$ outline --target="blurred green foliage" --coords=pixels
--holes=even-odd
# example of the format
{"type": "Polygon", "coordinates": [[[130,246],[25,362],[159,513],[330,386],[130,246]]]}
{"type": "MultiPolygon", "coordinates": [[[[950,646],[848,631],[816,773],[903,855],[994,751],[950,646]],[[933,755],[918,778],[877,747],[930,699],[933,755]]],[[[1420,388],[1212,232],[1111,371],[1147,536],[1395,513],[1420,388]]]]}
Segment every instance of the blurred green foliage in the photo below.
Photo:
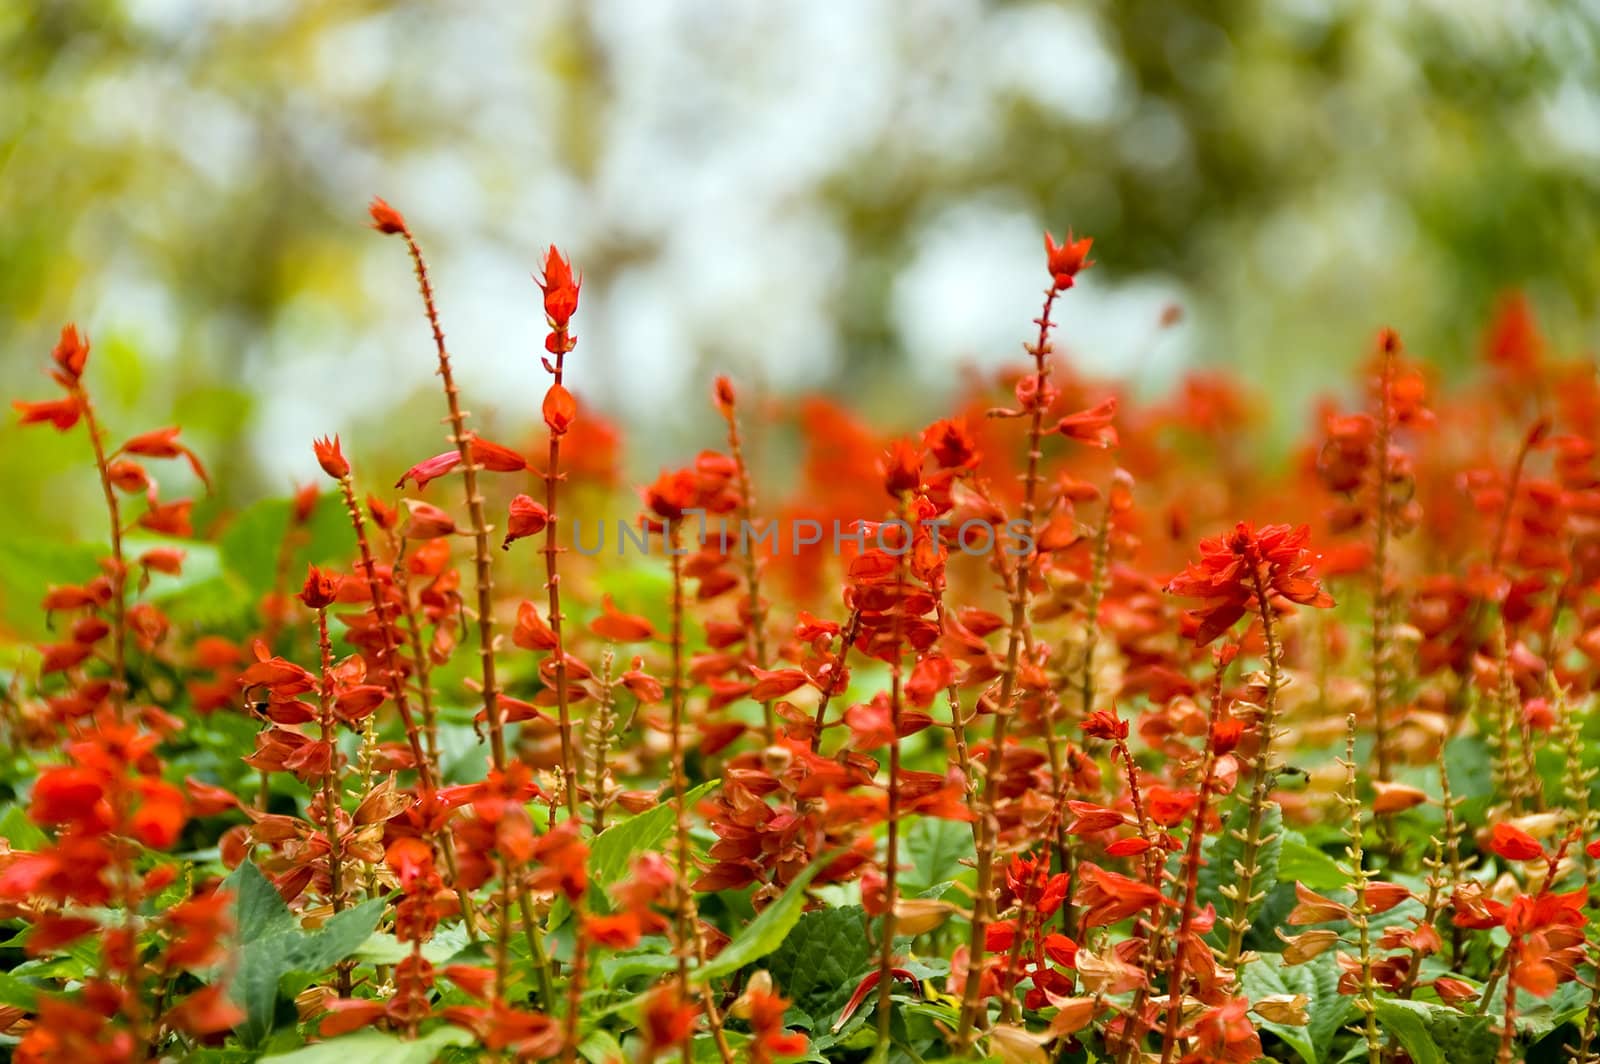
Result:
{"type": "MultiPolygon", "coordinates": [[[[183,0],[0,2],[0,307],[9,326],[1,354],[10,396],[35,396],[49,386],[35,373],[60,322],[78,317],[95,331],[94,384],[112,424],[132,430],[179,421],[213,467],[224,494],[196,510],[200,523],[309,474],[308,423],[343,430],[371,454],[417,459],[416,426],[431,440],[434,407],[406,390],[432,387],[401,259],[363,228],[360,207],[373,191],[400,197],[438,243],[460,321],[485,270],[524,286],[541,241],[577,241],[598,346],[584,349],[581,391],[640,426],[685,419],[667,404],[628,406],[618,389],[648,345],[622,342],[634,295],[655,286],[684,364],[642,371],[697,382],[706,362],[757,362],[783,328],[828,332],[840,353],[817,378],[868,403],[906,411],[907,345],[893,306],[896,279],[942,211],[974,203],[1094,234],[1106,284],[1156,277],[1179,293],[1195,324],[1184,358],[1239,367],[1284,417],[1387,322],[1400,328],[1414,351],[1450,367],[1468,359],[1497,291],[1527,288],[1559,344],[1580,348],[1591,334],[1600,286],[1600,19],[1594,4],[1123,0],[1086,3],[881,2],[755,12],[738,4],[565,2],[482,9],[423,3],[193,3],[183,0]],[[714,287],[711,264],[794,279],[821,270],[817,324],[779,298],[755,307],[709,296],[698,304],[682,285],[714,287]],[[788,217],[835,242],[837,257],[805,259],[763,221],[788,217]],[[752,219],[711,253],[692,242],[709,215],[678,202],[752,219]],[[860,97],[842,112],[806,108],[830,84],[860,97]],[[760,155],[804,158],[764,180],[760,155]],[[1030,39],[1080,43],[1065,52],[1025,48],[1030,39]],[[837,114],[869,113],[844,129],[837,114]]],[[[9,488],[0,534],[59,534],[95,502],[77,441],[0,429],[0,475],[9,488]]],[[[469,336],[486,357],[537,344],[531,297],[507,319],[469,336]]],[[[1128,352],[1107,350],[1097,364],[1124,365],[1128,352]]]]}

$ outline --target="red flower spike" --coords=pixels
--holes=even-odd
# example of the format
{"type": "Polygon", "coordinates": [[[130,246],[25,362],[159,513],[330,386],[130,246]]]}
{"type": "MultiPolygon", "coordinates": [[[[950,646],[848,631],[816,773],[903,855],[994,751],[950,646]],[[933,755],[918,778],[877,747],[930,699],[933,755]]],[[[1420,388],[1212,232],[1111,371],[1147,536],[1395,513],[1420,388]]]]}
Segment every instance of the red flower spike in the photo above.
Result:
{"type": "Polygon", "coordinates": [[[1051,275],[1054,288],[1058,291],[1063,291],[1073,286],[1077,272],[1094,265],[1087,257],[1094,239],[1089,237],[1078,240],[1069,228],[1065,241],[1060,245],[1056,244],[1052,234],[1046,230],[1044,237],[1048,271],[1051,275]]]}
{"type": "Polygon", "coordinates": [[[326,474],[335,479],[342,479],[350,474],[350,466],[342,454],[339,437],[335,435],[330,439],[325,438],[314,441],[314,449],[318,463],[326,474]]]}
{"type": "Polygon", "coordinates": [[[578,306],[581,277],[575,278],[568,262],[552,244],[548,250],[544,265],[543,276],[537,281],[544,295],[544,310],[553,328],[560,330],[566,329],[578,306]]]}
{"type": "Polygon", "coordinates": [[[90,349],[90,345],[86,336],[81,336],[75,324],[69,322],[62,329],[57,343],[52,352],[52,358],[65,378],[74,382],[80,378],[85,368],[90,349]]]}
{"type": "Polygon", "coordinates": [[[1271,609],[1271,596],[1322,609],[1335,605],[1312,572],[1313,557],[1305,547],[1310,529],[1279,524],[1263,526],[1259,531],[1242,522],[1228,535],[1201,540],[1199,561],[1191,564],[1164,588],[1168,594],[1205,600],[1202,606],[1187,614],[1196,625],[1194,638],[1197,645],[1208,645],[1251,610],[1271,609]],[[1257,602],[1258,586],[1270,601],[1257,602]]]}
{"type": "Polygon", "coordinates": [[[307,576],[298,597],[305,606],[311,609],[325,609],[336,601],[342,584],[342,578],[335,574],[308,565],[307,576]]]}
{"type": "Polygon", "coordinates": [[[403,215],[380,198],[374,196],[369,205],[369,212],[372,227],[386,235],[401,234],[407,232],[407,225],[403,215]]]}

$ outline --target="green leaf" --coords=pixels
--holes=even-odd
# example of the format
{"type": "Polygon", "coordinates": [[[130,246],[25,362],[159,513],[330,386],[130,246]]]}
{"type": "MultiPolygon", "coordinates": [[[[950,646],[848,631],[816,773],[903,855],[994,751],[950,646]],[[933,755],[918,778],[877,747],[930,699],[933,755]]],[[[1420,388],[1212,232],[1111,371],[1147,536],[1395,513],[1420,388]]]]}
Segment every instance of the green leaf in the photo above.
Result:
{"type": "Polygon", "coordinates": [[[222,888],[233,892],[235,899],[235,923],[239,940],[246,944],[296,927],[294,918],[278,891],[253,862],[244,860],[224,881],[222,888]]]}
{"type": "Polygon", "coordinates": [[[384,899],[372,899],[332,917],[314,933],[302,931],[273,886],[253,863],[246,861],[226,880],[225,887],[235,892],[240,961],[230,986],[230,994],[247,1015],[238,1030],[241,1041],[250,1046],[258,1045],[272,1030],[281,980],[291,972],[320,972],[351,955],[372,936],[384,909],[384,899]]]}
{"type": "MultiPolygon", "coordinates": [[[[220,538],[219,549],[222,564],[257,596],[270,591],[277,576],[277,561],[290,516],[292,501],[288,499],[267,499],[253,504],[235,518],[220,538]]],[[[304,574],[289,573],[290,579],[304,574]]]]}
{"type": "Polygon", "coordinates": [[[834,854],[819,857],[793,880],[783,894],[744,928],[735,939],[715,957],[692,973],[694,981],[702,983],[728,975],[776,950],[799,921],[806,899],[806,890],[813,878],[838,855],[834,854]]]}
{"type": "Polygon", "coordinates": [[[351,956],[369,939],[381,918],[385,907],[385,899],[374,898],[332,916],[314,933],[297,933],[300,940],[288,954],[289,971],[319,972],[351,956]]]}
{"type": "Polygon", "coordinates": [[[271,1055],[261,1058],[263,1063],[284,1064],[431,1064],[445,1048],[470,1045],[475,1039],[471,1032],[459,1027],[443,1026],[413,1041],[406,1041],[396,1034],[370,1029],[361,1031],[287,1053],[271,1055]]]}
{"type": "MultiPolygon", "coordinates": [[[[1215,904],[1218,915],[1217,931],[1225,934],[1222,921],[1234,913],[1234,902],[1223,895],[1221,888],[1240,884],[1238,868],[1244,857],[1244,843],[1240,837],[1245,833],[1249,815],[1248,805],[1240,805],[1228,818],[1221,833],[1205,843],[1205,863],[1199,871],[1199,903],[1202,908],[1208,903],[1215,904]]],[[[1250,892],[1263,898],[1250,905],[1247,914],[1252,920],[1258,913],[1262,903],[1279,881],[1279,860],[1284,840],[1281,809],[1275,802],[1263,809],[1259,835],[1264,841],[1259,845],[1250,892]]]]}
{"type": "Polygon", "coordinates": [[[1467,1014],[1444,1004],[1395,999],[1378,1002],[1377,1015],[1380,1029],[1393,1034],[1417,1064],[1422,1064],[1430,1046],[1437,1055],[1429,1059],[1450,1064],[1492,1064],[1497,1057],[1499,1043],[1491,1016],[1467,1014]],[[1420,1050],[1413,1048],[1413,1040],[1424,1047],[1420,1050]]]}
{"type": "Polygon", "coordinates": [[[961,862],[974,856],[972,828],[968,823],[922,816],[911,824],[905,835],[905,846],[912,868],[901,880],[903,889],[907,894],[920,894],[958,879],[967,868],[961,862]]]}
{"type": "MultiPolygon", "coordinates": [[[[370,964],[398,964],[412,953],[411,943],[403,943],[387,932],[375,932],[355,951],[354,958],[370,964]]],[[[422,955],[431,964],[442,965],[465,949],[470,941],[465,924],[459,923],[440,929],[422,948],[422,955]]]]}
{"type": "Polygon", "coordinates": [[[0,1005],[33,1011],[36,1007],[39,988],[8,972],[0,972],[0,1005]]]}
{"type": "Polygon", "coordinates": [[[578,1054],[591,1064],[611,1064],[626,1059],[623,1049],[613,1034],[603,1029],[595,1029],[584,1036],[577,1048],[578,1054]]]}
{"type": "MultiPolygon", "coordinates": [[[[611,885],[623,877],[632,858],[639,853],[660,848],[671,832],[675,822],[675,803],[669,800],[643,813],[608,828],[593,839],[590,846],[589,869],[591,881],[603,887],[611,885]]],[[[711,780],[691,789],[686,796],[686,804],[691,808],[714,788],[720,784],[720,780],[711,780]]]]}
{"type": "MultiPolygon", "coordinates": [[[[611,826],[591,840],[588,863],[591,907],[600,912],[611,912],[611,900],[605,889],[624,876],[633,857],[642,852],[659,849],[671,833],[675,823],[674,803],[666,801],[641,814],[611,826]]],[[[552,930],[562,925],[570,915],[570,908],[564,898],[558,898],[551,909],[548,926],[552,930]]],[[[690,808],[719,784],[721,780],[710,780],[686,792],[690,808]]]]}
{"type": "Polygon", "coordinates": [[[1377,1003],[1376,1015],[1381,1028],[1396,1038],[1415,1064],[1444,1064],[1445,1059],[1430,1032],[1427,1014],[1420,1003],[1402,1000],[1382,1000],[1377,1003]]]}
{"type": "Polygon", "coordinates": [[[46,845],[49,840],[44,832],[27,818],[25,810],[21,806],[13,805],[6,808],[0,816],[0,839],[6,840],[14,850],[36,850],[46,845]]]}
{"type": "Polygon", "coordinates": [[[1325,953],[1302,965],[1285,966],[1281,955],[1268,953],[1242,967],[1240,978],[1243,991],[1252,1002],[1273,994],[1304,995],[1307,999],[1307,1025],[1293,1026],[1258,1019],[1259,1026],[1274,1033],[1294,1050],[1306,1064],[1317,1064],[1329,1051],[1338,1032],[1354,1012],[1352,998],[1338,994],[1339,971],[1333,953],[1325,953]]]}
{"type": "Polygon", "coordinates": [[[1313,890],[1324,891],[1346,887],[1348,879],[1331,856],[1313,847],[1297,832],[1285,831],[1278,862],[1277,875],[1279,882],[1300,883],[1313,890]]]}
{"type": "Polygon", "coordinates": [[[826,1016],[844,1005],[862,974],[872,966],[872,949],[866,932],[864,911],[859,905],[805,912],[778,948],[768,957],[765,965],[782,993],[800,1010],[815,1019],[826,1016]]]}

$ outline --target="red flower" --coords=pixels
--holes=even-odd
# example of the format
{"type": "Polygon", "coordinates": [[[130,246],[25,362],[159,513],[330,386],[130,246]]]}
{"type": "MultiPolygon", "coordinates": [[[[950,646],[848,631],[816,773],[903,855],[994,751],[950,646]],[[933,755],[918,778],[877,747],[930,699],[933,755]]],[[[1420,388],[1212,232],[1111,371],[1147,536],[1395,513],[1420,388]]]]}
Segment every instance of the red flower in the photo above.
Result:
{"type": "Polygon", "coordinates": [[[1061,418],[1055,429],[1066,437],[1095,447],[1108,448],[1118,445],[1119,440],[1117,432],[1112,423],[1118,408],[1117,398],[1109,397],[1093,407],[1061,418]]]}
{"type": "Polygon", "coordinates": [[[339,437],[335,435],[330,439],[325,438],[314,441],[314,450],[319,464],[325,473],[335,479],[342,479],[350,474],[350,466],[342,454],[339,437]]]}
{"type": "Polygon", "coordinates": [[[210,489],[209,478],[197,455],[185,445],[178,442],[179,427],[173,426],[141,434],[127,441],[122,448],[122,453],[137,455],[150,458],[185,458],[196,477],[210,489]]]}
{"type": "Polygon", "coordinates": [[[610,596],[602,596],[602,614],[589,624],[590,631],[604,639],[616,642],[644,642],[656,638],[656,632],[649,620],[643,617],[623,613],[616,608],[610,596]]]}
{"type": "Polygon", "coordinates": [[[81,337],[75,324],[69,323],[62,328],[58,342],[52,352],[52,358],[68,381],[75,382],[80,378],[86,364],[90,348],[87,337],[81,337]]]}
{"type": "Polygon", "coordinates": [[[382,198],[374,197],[369,204],[369,211],[372,227],[385,234],[404,234],[407,230],[407,225],[401,213],[389,205],[382,198]]]}
{"type": "Polygon", "coordinates": [[[1527,861],[1544,857],[1544,849],[1532,836],[1511,824],[1502,822],[1494,825],[1491,835],[1490,848],[1495,854],[1509,861],[1527,861]]]}
{"type": "Polygon", "coordinates": [[[324,609],[336,602],[342,583],[342,577],[308,564],[307,576],[298,597],[309,609],[324,609]]]}
{"type": "Polygon", "coordinates": [[[1074,239],[1074,235],[1069,228],[1065,241],[1060,245],[1056,245],[1052,233],[1045,231],[1044,240],[1047,256],[1047,268],[1052,277],[1054,288],[1059,291],[1071,288],[1078,272],[1094,264],[1087,257],[1093,242],[1093,238],[1074,239]]]}
{"type": "Polygon", "coordinates": [[[57,430],[66,431],[76,424],[81,414],[81,407],[77,397],[68,397],[63,399],[32,402],[13,400],[13,408],[20,413],[22,425],[45,423],[53,424],[57,430]]]}
{"type": "Polygon", "coordinates": [[[401,530],[401,535],[408,539],[421,540],[430,540],[452,535],[457,531],[454,519],[441,508],[416,500],[408,499],[404,501],[408,511],[407,519],[401,530]]]}
{"type": "Polygon", "coordinates": [[[1118,718],[1115,713],[1105,710],[1095,710],[1083,721],[1082,728],[1084,733],[1090,737],[1113,741],[1127,738],[1130,729],[1127,722],[1118,718]]]}
{"type": "Polygon", "coordinates": [[[1074,903],[1084,908],[1082,919],[1084,927],[1098,927],[1114,924],[1144,910],[1154,908],[1162,903],[1163,898],[1159,890],[1141,881],[1105,870],[1091,863],[1079,865],[1079,881],[1073,898],[1074,903]]]}
{"type": "Polygon", "coordinates": [[[517,540],[539,534],[546,528],[549,522],[549,514],[544,506],[526,494],[518,494],[510,501],[506,535],[501,548],[508,550],[511,544],[517,540]]]}
{"type": "Polygon", "coordinates": [[[543,400],[542,409],[543,418],[550,432],[556,436],[564,435],[570,428],[576,417],[576,403],[570,392],[560,384],[553,384],[548,390],[543,400]]]}
{"type": "Polygon", "coordinates": [[[693,1033],[699,1011],[695,1004],[683,1000],[678,994],[676,984],[667,984],[650,993],[642,1010],[642,1029],[646,1042],[646,1059],[653,1060],[665,1050],[677,1047],[689,1039],[693,1033]]]}
{"type": "Polygon", "coordinates": [[[542,278],[537,281],[544,295],[544,306],[546,314],[553,328],[560,330],[567,328],[578,304],[581,278],[574,278],[569,261],[552,245],[547,252],[542,278]]]}
{"type": "Polygon", "coordinates": [[[1167,585],[1166,593],[1205,600],[1202,606],[1187,614],[1198,624],[1194,638],[1198,646],[1208,645],[1249,611],[1270,609],[1272,596],[1319,608],[1331,607],[1335,602],[1321,587],[1311,568],[1315,559],[1305,547],[1310,531],[1305,525],[1297,528],[1282,524],[1264,526],[1259,532],[1241,521],[1229,535],[1203,539],[1200,544],[1201,557],[1167,585]]]}

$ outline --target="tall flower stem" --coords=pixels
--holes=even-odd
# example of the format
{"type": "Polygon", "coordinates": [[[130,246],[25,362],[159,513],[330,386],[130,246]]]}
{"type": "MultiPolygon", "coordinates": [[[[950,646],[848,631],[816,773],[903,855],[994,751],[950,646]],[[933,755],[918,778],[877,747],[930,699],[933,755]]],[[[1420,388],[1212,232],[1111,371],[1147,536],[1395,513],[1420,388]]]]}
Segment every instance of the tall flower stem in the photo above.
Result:
{"type": "MultiPolygon", "coordinates": [[[[436,792],[436,779],[433,767],[426,753],[419,728],[409,702],[406,681],[401,669],[394,629],[385,600],[385,594],[377,575],[376,563],[350,472],[346,469],[338,479],[341,495],[357,541],[363,578],[368,590],[375,623],[381,638],[381,670],[398,713],[415,763],[420,789],[428,797],[436,792]]],[[[477,932],[471,895],[459,883],[455,850],[451,832],[447,826],[439,830],[437,843],[450,875],[452,889],[456,892],[469,936],[476,942],[477,932]]]]}
{"type": "Polygon", "coordinates": [[[433,702],[432,667],[415,604],[411,597],[404,553],[405,541],[388,533],[394,560],[391,570],[393,582],[399,594],[400,610],[406,626],[406,634],[409,641],[427,751],[431,761],[438,763],[437,715],[433,702]]]}
{"type": "Polygon", "coordinates": [[[1350,919],[1357,931],[1358,985],[1355,1004],[1363,1017],[1361,1030],[1370,1064],[1380,1064],[1383,1051],[1381,1035],[1376,1017],[1377,985],[1369,919],[1373,910],[1368,898],[1368,885],[1372,875],[1365,867],[1361,805],[1357,791],[1357,765],[1355,759],[1356,720],[1352,714],[1347,720],[1346,753],[1341,762],[1346,772],[1345,786],[1339,798],[1347,814],[1346,833],[1348,841],[1346,849],[1347,872],[1354,897],[1350,919]]]}
{"type": "Polygon", "coordinates": [[[1392,420],[1391,392],[1394,364],[1394,342],[1387,336],[1383,346],[1383,360],[1374,455],[1376,472],[1371,645],[1371,676],[1377,775],[1379,782],[1390,782],[1391,774],[1387,721],[1388,676],[1390,628],[1388,574],[1388,551],[1390,535],[1389,455],[1392,420]]]}
{"type": "MultiPolygon", "coordinates": [[[[1034,557],[1031,551],[1019,560],[1010,605],[1006,659],[1000,681],[981,803],[978,809],[977,874],[969,950],[969,965],[956,1040],[963,1046],[970,1045],[981,1004],[982,974],[988,924],[992,918],[994,902],[994,871],[999,828],[996,812],[1004,752],[1012,713],[1024,632],[1028,617],[1034,557]]],[[[1037,340],[1028,349],[1034,360],[1033,398],[1028,435],[1028,452],[1020,516],[1023,527],[1032,530],[1036,517],[1042,441],[1048,391],[1051,315],[1058,290],[1054,285],[1046,291],[1041,314],[1034,320],[1038,327],[1037,340]]]]}
{"type": "Polygon", "coordinates": [[[1276,730],[1278,693],[1282,685],[1281,646],[1277,638],[1272,605],[1258,564],[1253,564],[1251,575],[1256,606],[1262,623],[1266,660],[1267,684],[1258,728],[1259,736],[1257,750],[1252,767],[1252,783],[1240,860],[1236,867],[1237,883],[1227,887],[1232,894],[1233,912],[1226,922],[1228,938],[1220,963],[1234,969],[1240,961],[1244,936],[1250,925],[1249,909],[1260,898],[1254,890],[1260,848],[1276,836],[1263,836],[1263,823],[1276,777],[1273,761],[1276,730]]]}
{"type": "MultiPolygon", "coordinates": [[[[333,657],[326,608],[317,608],[318,635],[321,671],[318,688],[320,741],[329,747],[329,762],[322,778],[321,792],[323,824],[329,851],[330,904],[335,915],[343,910],[342,856],[339,834],[338,814],[341,808],[339,796],[339,756],[332,696],[333,680],[333,657]]],[[[342,963],[336,967],[338,995],[343,999],[351,994],[351,969],[342,963]]]]}
{"type": "MultiPolygon", "coordinates": [[[[766,605],[761,595],[760,566],[753,549],[747,549],[745,530],[753,528],[755,501],[734,404],[735,398],[731,384],[719,378],[717,389],[718,405],[726,422],[729,451],[735,465],[738,490],[736,513],[740,529],[739,551],[743,564],[747,599],[745,605],[746,644],[753,665],[759,668],[768,667],[768,653],[766,637],[766,605]]],[[[776,739],[773,701],[769,699],[763,703],[763,733],[765,743],[770,746],[776,739]]]]}
{"type": "MultiPolygon", "coordinates": [[[[696,926],[698,918],[695,909],[691,880],[693,870],[683,733],[686,725],[684,662],[685,587],[682,560],[681,521],[667,521],[667,552],[671,560],[670,680],[671,700],[669,732],[672,788],[673,792],[675,862],[678,882],[675,910],[678,993],[684,1001],[691,1000],[689,959],[692,952],[703,964],[703,949],[696,926]]],[[[702,995],[707,1018],[720,1056],[726,1064],[731,1064],[731,1053],[723,1033],[720,1014],[711,991],[708,986],[702,995]]],[[[687,1040],[682,1048],[685,1064],[693,1058],[690,1044],[687,1040]]]]}
{"type": "Polygon", "coordinates": [[[818,703],[810,745],[813,753],[820,752],[828,708],[832,698],[840,692],[850,649],[860,634],[861,616],[859,609],[852,609],[840,637],[834,665],[827,684],[818,703]]]}
{"type": "Polygon", "coordinates": [[[893,658],[890,670],[890,739],[888,759],[887,804],[887,831],[885,869],[885,908],[882,920],[877,993],[877,1055],[886,1060],[890,1044],[892,975],[898,882],[901,751],[899,733],[902,705],[902,643],[904,627],[906,561],[912,549],[912,532],[903,498],[898,517],[907,539],[896,559],[894,619],[892,629],[893,658]]]}
{"type": "Polygon", "coordinates": [[[129,693],[126,664],[127,607],[126,603],[127,567],[124,551],[120,506],[110,466],[103,428],[97,419],[91,399],[79,379],[73,378],[69,391],[80,408],[93,451],[108,515],[112,569],[110,573],[111,593],[110,597],[113,682],[110,694],[112,705],[119,720],[124,719],[126,702],[129,693]]]}
{"type": "Polygon", "coordinates": [[[498,702],[499,693],[494,654],[494,610],[489,528],[477,477],[479,467],[472,453],[471,438],[465,427],[466,415],[461,406],[425,260],[411,230],[403,225],[399,231],[411,257],[435,346],[440,378],[447,403],[450,440],[458,449],[474,545],[479,653],[483,704],[488,727],[494,768],[503,771],[506,763],[503,719],[498,702]]]}
{"type": "MultiPolygon", "coordinates": [[[[565,802],[569,818],[578,816],[577,765],[574,747],[560,591],[558,528],[558,486],[563,477],[560,471],[561,449],[561,433],[550,431],[546,467],[544,474],[545,499],[548,521],[544,531],[544,552],[548,603],[548,622],[554,637],[554,685],[556,694],[565,802]]],[[[549,363],[555,387],[562,387],[565,352],[573,344],[566,325],[556,325],[551,334],[555,354],[553,363],[549,363]]]]}
{"type": "Polygon", "coordinates": [[[680,997],[690,999],[689,966],[689,950],[694,934],[690,887],[691,863],[690,828],[686,797],[688,788],[683,743],[685,720],[685,704],[683,675],[684,581],[680,554],[681,530],[677,524],[668,524],[668,553],[671,559],[670,680],[671,697],[669,730],[671,783],[673,792],[675,863],[679,884],[676,920],[679,943],[677,970],[680,997]]]}
{"type": "Polygon", "coordinates": [[[1209,709],[1208,740],[1191,832],[1187,842],[1182,868],[1184,890],[1173,957],[1167,982],[1165,1027],[1160,1064],[1170,1064],[1178,1046],[1187,963],[1186,940],[1190,934],[1197,907],[1199,874],[1207,813],[1214,785],[1218,757],[1212,739],[1216,735],[1222,704],[1220,685],[1209,709]]]}

